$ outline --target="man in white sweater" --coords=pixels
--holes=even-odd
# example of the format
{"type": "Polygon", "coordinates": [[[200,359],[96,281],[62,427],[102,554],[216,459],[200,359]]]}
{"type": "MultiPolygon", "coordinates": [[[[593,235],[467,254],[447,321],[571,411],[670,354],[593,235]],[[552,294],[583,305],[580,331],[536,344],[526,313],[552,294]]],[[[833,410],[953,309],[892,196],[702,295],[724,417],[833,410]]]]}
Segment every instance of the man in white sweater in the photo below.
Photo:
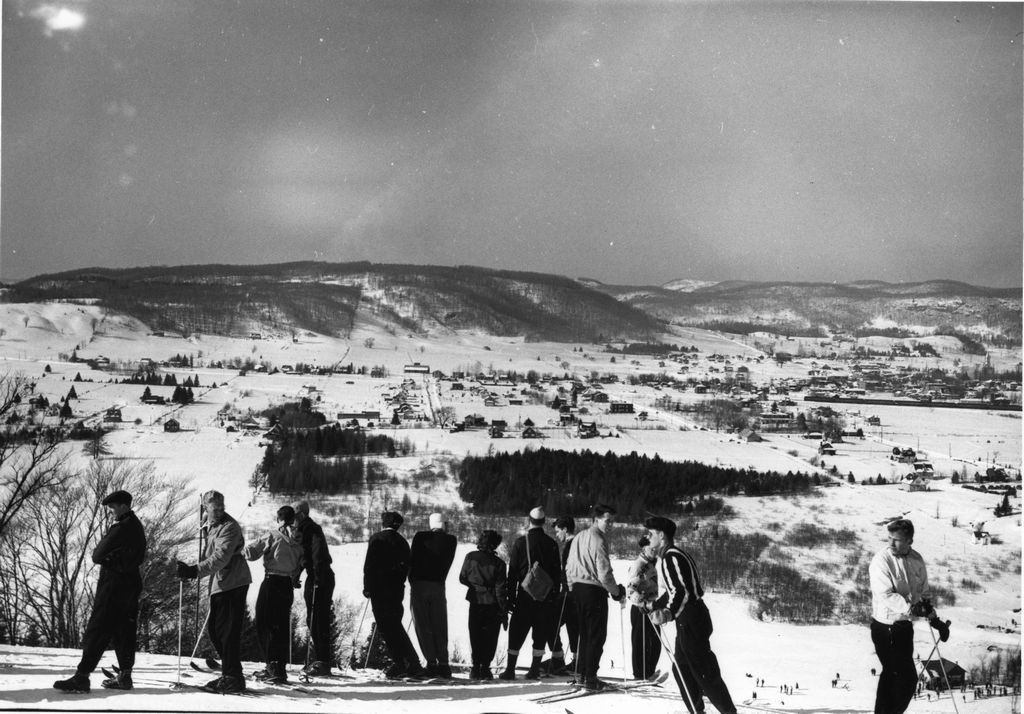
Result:
{"type": "Polygon", "coordinates": [[[594,520],[592,526],[576,535],[572,542],[566,564],[566,579],[575,599],[580,630],[580,640],[577,657],[582,684],[589,689],[603,689],[605,684],[596,677],[607,634],[608,602],[609,594],[614,600],[624,602],[625,592],[623,585],[616,583],[611,565],[608,546],[605,535],[614,520],[615,511],[608,505],[596,505],[593,511],[594,520]]]}
{"type": "Polygon", "coordinates": [[[939,631],[943,641],[948,640],[948,624],[939,620],[930,602],[926,567],[922,556],[912,548],[914,533],[913,523],[906,519],[899,519],[887,524],[887,546],[877,553],[868,568],[872,598],[872,619],[870,630],[876,653],[882,666],[877,685],[875,708],[875,714],[903,714],[913,697],[917,684],[916,667],[913,658],[913,617],[928,617],[931,625],[939,631]]]}

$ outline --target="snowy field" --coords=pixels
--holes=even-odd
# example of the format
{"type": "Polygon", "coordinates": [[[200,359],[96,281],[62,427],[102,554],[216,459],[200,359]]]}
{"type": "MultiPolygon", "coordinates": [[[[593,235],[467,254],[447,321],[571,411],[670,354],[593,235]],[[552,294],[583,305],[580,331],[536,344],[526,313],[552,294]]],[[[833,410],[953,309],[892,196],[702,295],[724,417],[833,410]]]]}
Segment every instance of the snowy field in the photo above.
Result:
{"type": "MultiPolygon", "coordinates": [[[[23,373],[37,381],[36,391],[56,402],[74,385],[79,398],[71,402],[77,417],[99,418],[108,407],[121,406],[124,420],[107,438],[114,459],[151,460],[159,472],[184,479],[196,492],[215,487],[226,494],[227,509],[252,536],[271,526],[273,510],[291,497],[252,493],[248,480],[265,452],[259,436],[226,431],[218,414],[226,405],[239,414],[309,395],[324,414],[381,408],[381,397],[400,382],[402,365],[416,360],[445,371],[484,369],[549,372],[607,370],[658,372],[656,360],[611,365],[607,356],[572,351],[574,346],[468,335],[408,340],[365,328],[350,340],[316,337],[254,341],[202,336],[188,340],[147,336],[145,326],[106,317],[91,307],[60,305],[1,305],[0,369],[23,373]],[[175,370],[180,378],[197,375],[196,403],[184,408],[141,404],[142,386],[109,384],[110,374],[57,359],[77,347],[82,358],[104,355],[114,360],[165,359],[182,352],[209,360],[251,356],[283,363],[386,365],[393,377],[271,375],[202,368],[175,370]],[[161,423],[172,416],[182,423],[180,433],[164,433],[161,423]]],[[[940,612],[953,622],[951,641],[942,645],[942,656],[969,668],[993,649],[1020,648],[1021,539],[1020,498],[1010,499],[1016,515],[996,520],[990,513],[1000,498],[953,485],[947,476],[966,467],[970,474],[992,463],[1021,468],[1021,413],[861,406],[848,423],[877,414],[883,427],[865,429],[866,439],[848,439],[826,463],[857,479],[813,496],[728,499],[736,514],[724,523],[733,532],[784,532],[798,523],[855,530],[869,553],[881,548],[886,519],[905,514],[918,526],[915,547],[924,555],[932,581],[958,592],[957,604],[940,612]],[[930,491],[910,493],[895,486],[862,486],[861,478],[901,475],[888,457],[894,445],[924,450],[941,476],[930,491]],[[976,544],[969,525],[979,519],[996,539],[989,545],[976,544]],[[964,578],[981,584],[976,591],[961,588],[964,578]]],[[[743,468],[826,473],[811,464],[817,442],[767,433],[764,443],[745,443],[728,434],[702,430],[679,413],[661,413],[652,406],[661,391],[610,384],[609,393],[651,413],[643,424],[633,415],[595,414],[603,437],[586,441],[548,423],[555,413],[539,403],[488,408],[433,381],[418,380],[415,389],[432,408],[451,406],[460,419],[471,411],[515,425],[529,418],[547,434],[544,440],[492,439],[482,430],[453,433],[437,428],[385,429],[388,434],[414,442],[416,454],[386,462],[400,480],[387,494],[391,508],[405,495],[456,520],[463,509],[451,483],[421,488],[408,474],[451,457],[537,447],[656,454],[667,460],[693,460],[743,468]]],[[[2,646],[0,650],[0,709],[251,711],[429,712],[561,712],[566,706],[530,702],[530,696],[557,689],[557,683],[496,683],[446,688],[385,685],[367,675],[315,684],[312,694],[270,692],[262,697],[231,697],[195,692],[167,692],[178,675],[175,657],[140,654],[134,693],[105,692],[94,674],[91,696],[58,695],[50,684],[72,672],[77,652],[2,646]]],[[[878,663],[865,625],[805,626],[761,621],[752,615],[750,601],[720,592],[706,596],[716,627],[712,642],[735,700],[778,710],[793,712],[867,712],[872,708],[878,663]],[[780,694],[780,685],[797,686],[792,695],[780,694]],[[839,672],[840,687],[830,687],[839,672]]],[[[685,711],[672,682],[660,690],[592,696],[568,704],[572,712],[685,711]]],[[[328,527],[339,585],[335,595],[361,607],[361,569],[366,545],[328,527]]],[[[462,542],[447,586],[452,650],[468,654],[467,608],[456,571],[470,545],[462,542]]],[[[819,575],[839,566],[846,554],[824,547],[791,552],[791,567],[819,575]]],[[[623,660],[619,610],[612,604],[601,676],[621,678],[623,660]]],[[[740,341],[694,331],[678,341],[743,359],[757,352],[740,341]]],[[[339,500],[356,522],[382,509],[379,495],[339,500]]],[[[956,701],[960,712],[1010,712],[1015,705],[1007,697],[975,701],[956,701]]],[[[795,366],[765,363],[757,363],[756,378],[792,375],[795,366]]],[[[951,700],[914,701],[911,712],[953,712],[951,700]]],[[[932,648],[931,632],[921,623],[916,628],[916,654],[925,658],[932,648]]],[[[624,578],[630,554],[614,554],[616,571],[624,578]]],[[[407,520],[403,533],[409,538],[427,524],[407,520]]],[[[184,665],[182,681],[203,683],[184,665]]],[[[312,498],[313,514],[329,500],[312,498]]],[[[255,583],[261,581],[260,563],[252,563],[255,583]]],[[[153,393],[170,395],[171,388],[154,386],[153,393]]],[[[505,652],[504,634],[499,642],[499,659],[505,652]]]]}

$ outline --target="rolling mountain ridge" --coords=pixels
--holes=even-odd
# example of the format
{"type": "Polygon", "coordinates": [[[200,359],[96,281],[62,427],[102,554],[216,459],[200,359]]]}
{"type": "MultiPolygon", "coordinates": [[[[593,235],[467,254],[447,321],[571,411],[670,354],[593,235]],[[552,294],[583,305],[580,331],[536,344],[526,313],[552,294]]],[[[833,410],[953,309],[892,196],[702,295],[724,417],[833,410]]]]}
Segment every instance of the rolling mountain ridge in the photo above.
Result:
{"type": "Polygon", "coordinates": [[[358,324],[374,324],[394,333],[441,334],[463,331],[564,342],[621,339],[654,339],[671,324],[743,333],[760,331],[790,334],[925,334],[938,331],[1008,344],[1021,344],[1021,289],[988,288],[947,280],[895,284],[879,281],[820,283],[679,280],[660,286],[609,285],[593,279],[465,266],[423,266],[368,263],[304,262],[262,265],[157,266],[123,269],[90,268],[39,276],[5,287],[0,300],[9,303],[57,300],[88,302],[139,320],[154,330],[244,336],[254,332],[286,334],[305,330],[346,338],[358,324]]]}

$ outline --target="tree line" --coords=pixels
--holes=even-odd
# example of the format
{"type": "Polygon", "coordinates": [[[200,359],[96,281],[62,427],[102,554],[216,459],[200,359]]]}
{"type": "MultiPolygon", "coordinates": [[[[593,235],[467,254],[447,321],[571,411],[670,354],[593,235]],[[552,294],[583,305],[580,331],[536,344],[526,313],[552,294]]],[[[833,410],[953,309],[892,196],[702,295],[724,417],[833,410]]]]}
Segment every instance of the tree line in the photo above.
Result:
{"type": "Polygon", "coordinates": [[[584,514],[596,503],[609,503],[623,518],[640,518],[647,513],[682,513],[688,501],[718,492],[733,495],[750,492],[764,494],[809,491],[813,482],[806,474],[767,472],[721,467],[691,461],[677,462],[664,461],[657,455],[597,453],[588,450],[570,452],[541,448],[536,450],[465,457],[458,469],[458,494],[479,513],[525,512],[540,502],[549,513],[584,514]]]}

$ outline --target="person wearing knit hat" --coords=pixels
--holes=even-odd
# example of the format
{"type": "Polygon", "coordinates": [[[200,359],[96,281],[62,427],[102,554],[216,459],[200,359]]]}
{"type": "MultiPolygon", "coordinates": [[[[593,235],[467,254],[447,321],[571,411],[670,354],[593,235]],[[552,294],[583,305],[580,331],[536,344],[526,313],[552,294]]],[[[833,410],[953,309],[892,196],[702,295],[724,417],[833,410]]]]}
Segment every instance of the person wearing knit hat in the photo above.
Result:
{"type": "Polygon", "coordinates": [[[467,587],[466,599],[469,603],[468,625],[470,641],[472,666],[470,680],[489,680],[494,678],[489,666],[495,654],[501,626],[508,626],[505,588],[507,573],[505,562],[494,553],[503,538],[495,530],[483,530],[477,541],[477,550],[466,555],[460,571],[459,582],[467,587]]]}
{"type": "Polygon", "coordinates": [[[131,508],[132,497],[127,491],[117,490],[105,497],[101,503],[114,519],[109,529],[93,550],[92,559],[100,568],[92,610],[83,635],[83,652],[75,674],[68,679],[55,682],[53,688],[64,691],[90,692],[89,676],[98,664],[109,643],[113,644],[119,667],[118,674],[101,682],[104,688],[128,690],[133,688],[132,675],[136,650],[138,602],[142,587],[140,568],[146,553],[146,538],[143,526],[131,508]]]}
{"type": "Polygon", "coordinates": [[[446,523],[441,513],[432,513],[429,517],[429,530],[417,532],[411,543],[410,602],[416,635],[426,663],[427,675],[451,678],[448,650],[448,627],[445,582],[454,559],[457,543],[456,536],[446,533],[446,523]]]}
{"type": "Polygon", "coordinates": [[[386,671],[386,676],[393,679],[409,677],[417,678],[425,676],[425,671],[403,625],[405,582],[410,572],[411,558],[410,545],[398,531],[404,521],[400,513],[385,510],[381,516],[382,530],[370,537],[364,563],[363,596],[369,598],[373,615],[380,635],[394,664],[386,671]]]}
{"type": "Polygon", "coordinates": [[[508,656],[506,668],[498,677],[505,680],[515,680],[515,667],[520,648],[532,629],[533,649],[531,665],[524,678],[539,679],[541,661],[556,626],[557,613],[555,604],[561,590],[559,574],[561,565],[557,543],[544,532],[545,514],[543,508],[538,506],[530,510],[528,532],[516,539],[511,549],[506,587],[507,595],[506,608],[511,612],[508,640],[508,656]],[[551,581],[551,589],[536,598],[522,586],[534,564],[538,564],[551,581]]]}

